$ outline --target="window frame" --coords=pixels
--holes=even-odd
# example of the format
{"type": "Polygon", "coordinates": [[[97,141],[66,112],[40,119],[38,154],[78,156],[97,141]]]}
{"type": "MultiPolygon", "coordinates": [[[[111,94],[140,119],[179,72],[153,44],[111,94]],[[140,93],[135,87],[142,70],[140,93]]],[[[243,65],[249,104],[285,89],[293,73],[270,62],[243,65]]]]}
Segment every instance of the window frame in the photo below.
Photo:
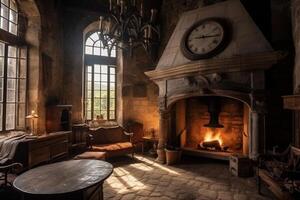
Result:
{"type": "MultiPolygon", "coordinates": [[[[108,50],[108,56],[95,55],[87,54],[86,51],[86,46],[90,46],[91,45],[86,45],[87,40],[89,39],[91,35],[97,32],[98,31],[93,31],[86,34],[86,35],[84,39],[83,48],[83,59],[84,57],[83,68],[83,109],[84,119],[88,121],[92,120],[97,116],[94,116],[94,103],[95,97],[93,93],[94,93],[94,66],[97,65],[106,65],[107,67],[107,82],[108,86],[107,91],[108,95],[107,96],[107,107],[106,111],[107,115],[107,119],[104,120],[107,121],[116,121],[117,119],[117,64],[117,52],[116,47],[114,47],[116,52],[115,57],[110,57],[110,54],[108,50]],[[115,90],[115,94],[113,99],[115,100],[114,115],[114,119],[110,119],[110,86],[111,84],[110,79],[110,75],[109,70],[112,66],[115,70],[115,80],[114,84],[115,90]],[[92,91],[91,98],[91,117],[92,118],[88,119],[87,106],[88,102],[87,93],[88,92],[87,87],[88,83],[87,76],[87,71],[88,66],[92,66],[92,84],[91,93],[92,91]]],[[[95,44],[98,41],[94,41],[95,44]]]]}
{"type": "Polygon", "coordinates": [[[117,98],[116,89],[117,83],[116,70],[117,67],[114,65],[107,65],[95,64],[93,65],[86,65],[85,68],[86,73],[85,74],[85,80],[87,80],[87,76],[89,75],[89,72],[87,72],[87,68],[91,67],[91,81],[89,81],[89,80],[85,82],[85,94],[86,96],[86,93],[91,92],[91,98],[89,98],[85,96],[85,107],[84,105],[85,110],[85,114],[86,118],[88,118],[88,110],[86,110],[87,104],[90,99],[91,101],[91,119],[87,119],[89,120],[95,119],[94,118],[98,115],[94,113],[97,111],[101,111],[99,112],[105,111],[107,116],[107,121],[115,121],[116,119],[116,96],[117,98]],[[100,105],[100,110],[96,110],[95,107],[95,100],[102,100],[106,98],[102,98],[101,97],[101,92],[103,91],[107,91],[107,97],[106,97],[107,106],[106,110],[101,110],[101,106],[100,105]],[[100,88],[100,97],[96,97],[94,93],[96,91],[95,88],[95,83],[98,83],[96,82],[102,83],[106,83],[107,85],[107,90],[102,90],[101,86],[100,88]],[[106,73],[95,73],[95,65],[99,65],[101,70],[101,66],[106,66],[107,68],[106,73]],[[101,76],[103,75],[107,77],[107,81],[103,82],[103,81],[95,81],[95,75],[99,75],[101,76]],[[115,105],[113,110],[110,109],[111,101],[111,99],[114,99],[114,103],[115,105]],[[110,80],[111,75],[114,75],[116,81],[112,82],[110,80]],[[112,91],[111,89],[113,85],[114,89],[115,95],[112,96],[110,92],[112,91]],[[88,82],[91,82],[91,86],[90,91],[88,88],[88,82]],[[116,72],[113,74],[109,71],[113,68],[116,72]],[[109,116],[113,113],[110,111],[113,111],[114,119],[109,116]]]}
{"type": "Polygon", "coordinates": [[[0,56],[3,60],[3,77],[1,77],[3,81],[2,94],[2,101],[0,104],[2,107],[2,118],[0,122],[2,126],[0,130],[0,133],[3,133],[15,130],[26,130],[27,126],[26,115],[28,111],[28,96],[29,66],[28,68],[29,60],[29,50],[28,46],[22,37],[19,36],[20,30],[20,15],[18,7],[18,3],[14,0],[8,0],[8,6],[1,0],[0,3],[0,7],[3,7],[3,4],[8,10],[8,16],[6,17],[0,14],[0,20],[5,18],[7,25],[7,30],[0,28],[0,41],[4,48],[4,54],[0,56]],[[7,114],[7,104],[12,104],[15,106],[14,111],[14,127],[11,129],[7,129],[6,123],[8,115],[7,114]],[[8,96],[8,79],[14,80],[14,101],[8,102],[7,98],[8,96]],[[9,60],[15,59],[15,75],[10,78],[8,74],[9,60]],[[16,56],[9,56],[9,46],[16,48],[16,56]],[[10,23],[14,24],[16,29],[15,33],[11,31],[10,23]],[[10,16],[13,12],[16,14],[15,23],[10,16]],[[23,105],[22,116],[20,112],[22,108],[23,105]],[[11,6],[13,1],[15,7],[11,6]],[[20,69],[23,65],[24,70],[20,69]],[[20,75],[23,73],[24,76],[20,75]]]}
{"type": "Polygon", "coordinates": [[[2,58],[3,58],[3,78],[3,85],[2,102],[0,102],[0,106],[2,106],[2,121],[0,121],[2,125],[2,131],[0,128],[0,132],[6,132],[16,130],[26,130],[26,121],[25,117],[28,110],[28,89],[27,91],[28,85],[28,47],[26,46],[21,46],[14,44],[7,43],[4,41],[0,41],[4,46],[4,54],[2,58]],[[7,119],[7,105],[9,104],[14,104],[15,106],[15,111],[14,128],[12,129],[7,129],[6,123],[7,119]],[[8,102],[7,97],[8,83],[8,79],[12,79],[15,80],[15,98],[13,102],[8,102]],[[16,76],[14,77],[8,77],[8,67],[9,59],[16,59],[16,76]],[[24,93],[24,102],[19,101],[20,87],[20,80],[25,80],[24,93]],[[24,77],[19,77],[21,61],[26,61],[22,64],[25,64],[25,70],[26,76],[24,77]],[[16,48],[16,57],[10,57],[8,52],[9,46],[16,48]],[[22,103],[24,106],[24,115],[25,116],[20,116],[19,110],[19,107],[22,103]],[[18,126],[18,121],[19,121],[21,117],[24,119],[24,127],[18,126]],[[22,56],[21,50],[22,48],[26,50],[26,55],[22,56]]]}
{"type": "Polygon", "coordinates": [[[8,1],[8,5],[7,5],[2,1],[4,0],[0,0],[0,29],[15,36],[18,36],[19,34],[19,23],[20,19],[19,18],[19,14],[18,5],[16,1],[12,0],[6,0],[8,1]],[[6,17],[3,13],[2,15],[2,7],[7,9],[7,15],[6,17]],[[16,28],[15,33],[11,30],[10,24],[13,24],[15,27],[16,28]],[[6,21],[7,29],[7,30],[1,27],[4,25],[2,25],[3,21],[6,21]],[[11,17],[12,13],[15,13],[16,15],[15,21],[13,21],[11,17]],[[12,5],[11,7],[12,1],[15,5],[15,10],[12,5]]]}

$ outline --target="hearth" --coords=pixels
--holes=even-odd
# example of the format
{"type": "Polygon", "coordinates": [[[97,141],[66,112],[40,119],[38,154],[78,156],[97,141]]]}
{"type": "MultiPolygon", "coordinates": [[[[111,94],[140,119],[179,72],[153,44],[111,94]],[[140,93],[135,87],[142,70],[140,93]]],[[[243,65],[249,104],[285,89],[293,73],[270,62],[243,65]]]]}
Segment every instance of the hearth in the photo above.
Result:
{"type": "MultiPolygon", "coordinates": [[[[249,123],[249,107],[242,102],[241,101],[226,97],[193,97],[181,100],[180,100],[173,105],[170,112],[171,126],[171,133],[176,133],[183,132],[181,136],[181,148],[186,152],[194,153],[201,152],[201,156],[212,157],[211,154],[218,154],[221,159],[228,159],[228,156],[232,153],[236,153],[248,155],[249,151],[248,149],[249,143],[248,131],[249,123]],[[180,131],[184,128],[184,131],[180,131]]],[[[175,134],[170,134],[167,138],[173,138],[175,134]]]]}

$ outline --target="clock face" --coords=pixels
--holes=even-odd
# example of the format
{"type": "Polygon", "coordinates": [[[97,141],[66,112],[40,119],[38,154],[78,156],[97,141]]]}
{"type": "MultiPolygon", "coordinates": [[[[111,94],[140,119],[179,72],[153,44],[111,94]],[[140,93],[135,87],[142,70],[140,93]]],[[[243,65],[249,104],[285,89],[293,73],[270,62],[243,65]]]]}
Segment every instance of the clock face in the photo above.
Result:
{"type": "Polygon", "coordinates": [[[226,47],[226,42],[228,38],[227,29],[226,31],[225,23],[221,19],[211,18],[209,19],[203,20],[193,25],[185,34],[182,41],[181,48],[184,55],[191,60],[195,60],[199,59],[208,58],[217,54],[226,47]]]}

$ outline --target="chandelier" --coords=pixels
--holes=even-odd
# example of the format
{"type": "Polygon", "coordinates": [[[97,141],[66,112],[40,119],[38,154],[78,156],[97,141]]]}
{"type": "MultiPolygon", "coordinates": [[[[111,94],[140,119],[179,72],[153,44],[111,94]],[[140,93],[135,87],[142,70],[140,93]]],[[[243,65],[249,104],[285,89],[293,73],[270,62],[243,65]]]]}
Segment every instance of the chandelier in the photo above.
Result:
{"type": "Polygon", "coordinates": [[[149,14],[144,9],[143,0],[138,4],[137,4],[136,0],[109,0],[109,11],[107,15],[100,16],[99,21],[99,37],[102,41],[104,47],[110,50],[113,46],[128,51],[132,54],[133,49],[139,46],[143,46],[147,53],[151,54],[151,50],[157,45],[160,37],[159,28],[156,22],[157,14],[157,9],[151,9],[149,14]]]}

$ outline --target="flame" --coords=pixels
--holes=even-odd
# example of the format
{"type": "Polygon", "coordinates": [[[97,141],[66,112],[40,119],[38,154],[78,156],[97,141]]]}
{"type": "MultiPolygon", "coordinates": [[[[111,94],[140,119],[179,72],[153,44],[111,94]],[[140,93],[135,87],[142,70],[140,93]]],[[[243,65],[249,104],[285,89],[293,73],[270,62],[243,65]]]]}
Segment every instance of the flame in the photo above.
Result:
{"type": "Polygon", "coordinates": [[[205,135],[204,138],[204,142],[210,142],[208,141],[218,140],[221,146],[223,145],[223,142],[220,131],[217,132],[213,130],[208,130],[205,135]]]}

